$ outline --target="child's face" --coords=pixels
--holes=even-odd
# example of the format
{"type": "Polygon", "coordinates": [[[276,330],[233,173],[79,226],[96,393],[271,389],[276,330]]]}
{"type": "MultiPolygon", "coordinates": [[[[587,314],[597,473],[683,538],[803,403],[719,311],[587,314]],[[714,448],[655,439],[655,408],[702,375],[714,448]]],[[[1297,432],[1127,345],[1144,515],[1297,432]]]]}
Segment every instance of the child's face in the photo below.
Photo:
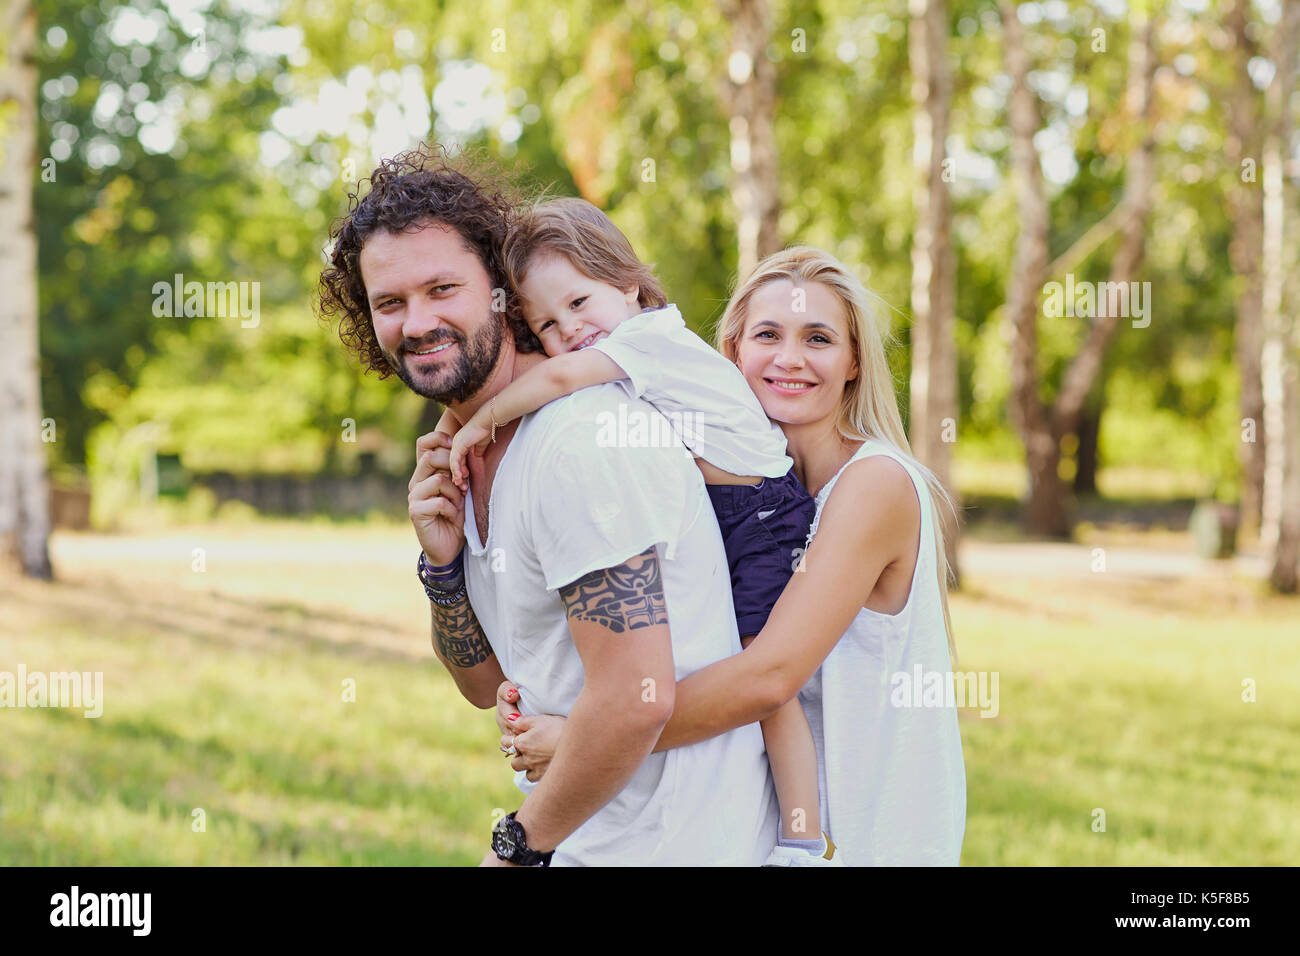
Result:
{"type": "Polygon", "coordinates": [[[520,289],[524,317],[550,357],[584,348],[605,337],[627,318],[640,312],[637,288],[622,290],[584,275],[561,254],[543,254],[529,264],[526,278],[520,289]]]}

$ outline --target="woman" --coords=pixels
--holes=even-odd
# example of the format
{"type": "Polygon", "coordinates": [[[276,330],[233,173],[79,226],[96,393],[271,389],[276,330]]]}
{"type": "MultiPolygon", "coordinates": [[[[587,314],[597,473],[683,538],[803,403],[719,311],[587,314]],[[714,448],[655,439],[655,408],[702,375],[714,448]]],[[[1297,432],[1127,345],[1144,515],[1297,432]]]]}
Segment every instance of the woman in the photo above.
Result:
{"type": "MultiPolygon", "coordinates": [[[[770,418],[782,426],[797,475],[818,505],[805,553],[761,632],[745,650],[678,681],[672,717],[655,751],[686,745],[767,717],[798,693],[816,741],[822,826],[848,865],[957,865],[965,821],[965,778],[956,712],[950,692],[922,700],[912,683],[950,686],[952,641],[946,599],[947,566],[937,505],[949,499],[931,474],[911,457],[899,415],[881,333],[869,294],[841,263],[823,251],[797,246],[763,260],[732,298],[718,328],[718,348],[738,366],[770,418]]],[[[564,722],[559,716],[519,716],[513,687],[507,681],[499,688],[497,713],[504,749],[515,748],[514,768],[535,779],[545,772],[564,722]]]]}

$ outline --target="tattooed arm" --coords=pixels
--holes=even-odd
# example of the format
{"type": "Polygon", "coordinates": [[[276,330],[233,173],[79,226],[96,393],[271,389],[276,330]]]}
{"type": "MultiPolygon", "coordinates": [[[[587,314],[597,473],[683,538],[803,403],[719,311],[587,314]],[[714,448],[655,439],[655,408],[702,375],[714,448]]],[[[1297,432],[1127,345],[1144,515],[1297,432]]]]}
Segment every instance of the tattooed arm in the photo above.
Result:
{"type": "MultiPolygon", "coordinates": [[[[437,591],[445,597],[444,606],[431,600],[433,649],[438,658],[451,674],[463,696],[477,707],[485,709],[494,705],[496,687],[505,677],[464,591],[464,570],[457,575],[437,580],[437,591]]],[[[451,434],[438,430],[417,440],[417,465],[408,486],[408,511],[425,557],[434,566],[445,566],[463,550],[464,496],[451,481],[448,465],[451,434]]]]}
{"type": "Polygon", "coordinates": [[[431,601],[432,623],[432,641],[435,654],[455,680],[463,696],[477,707],[484,709],[494,706],[496,687],[506,678],[476,617],[466,594],[451,606],[445,607],[431,601]]]}
{"type": "Polygon", "coordinates": [[[526,832],[530,848],[548,852],[620,792],[650,752],[672,712],[675,676],[661,568],[654,546],[616,566],[594,571],[560,589],[574,643],[582,661],[586,681],[568,716],[567,724],[547,774],[523,803],[516,817],[526,832]]]}

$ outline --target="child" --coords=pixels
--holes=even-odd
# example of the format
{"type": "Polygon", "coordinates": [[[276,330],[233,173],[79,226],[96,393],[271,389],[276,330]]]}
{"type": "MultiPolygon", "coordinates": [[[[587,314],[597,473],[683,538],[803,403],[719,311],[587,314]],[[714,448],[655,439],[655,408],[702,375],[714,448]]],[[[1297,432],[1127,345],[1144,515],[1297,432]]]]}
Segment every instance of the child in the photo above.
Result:
{"type": "MultiPolygon", "coordinates": [[[[703,475],[726,547],[739,632],[746,646],[761,629],[792,572],[815,511],[814,503],[792,472],[783,433],[766,415],[737,368],[687,328],[680,314],[667,300],[649,268],[638,260],[628,240],[598,208],[578,198],[545,201],[530,209],[508,238],[503,251],[506,271],[529,325],[551,357],[509,384],[455,433],[451,453],[452,479],[466,489],[465,457],[473,447],[485,448],[499,427],[581,388],[628,379],[634,392],[672,421],[678,437],[694,456],[703,475]]],[[[821,833],[816,756],[810,729],[797,698],[761,724],[782,813],[782,837],[765,865],[794,866],[842,865],[821,833]]]]}

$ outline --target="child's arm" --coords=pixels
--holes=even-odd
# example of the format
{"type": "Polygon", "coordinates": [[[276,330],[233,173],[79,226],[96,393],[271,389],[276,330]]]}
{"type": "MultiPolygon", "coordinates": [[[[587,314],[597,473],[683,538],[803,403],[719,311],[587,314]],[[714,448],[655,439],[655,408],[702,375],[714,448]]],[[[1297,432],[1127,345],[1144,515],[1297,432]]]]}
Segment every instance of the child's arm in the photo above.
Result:
{"type": "Polygon", "coordinates": [[[493,418],[498,427],[537,410],[547,403],[584,388],[627,378],[626,374],[616,362],[598,349],[587,349],[548,358],[513,381],[473,415],[455,434],[450,454],[450,462],[453,481],[463,490],[467,490],[464,463],[471,448],[485,449],[492,434],[493,418]]]}
{"type": "Polygon", "coordinates": [[[449,408],[445,408],[443,413],[434,429],[434,433],[444,433],[453,438],[460,426],[458,421],[449,408]]]}

